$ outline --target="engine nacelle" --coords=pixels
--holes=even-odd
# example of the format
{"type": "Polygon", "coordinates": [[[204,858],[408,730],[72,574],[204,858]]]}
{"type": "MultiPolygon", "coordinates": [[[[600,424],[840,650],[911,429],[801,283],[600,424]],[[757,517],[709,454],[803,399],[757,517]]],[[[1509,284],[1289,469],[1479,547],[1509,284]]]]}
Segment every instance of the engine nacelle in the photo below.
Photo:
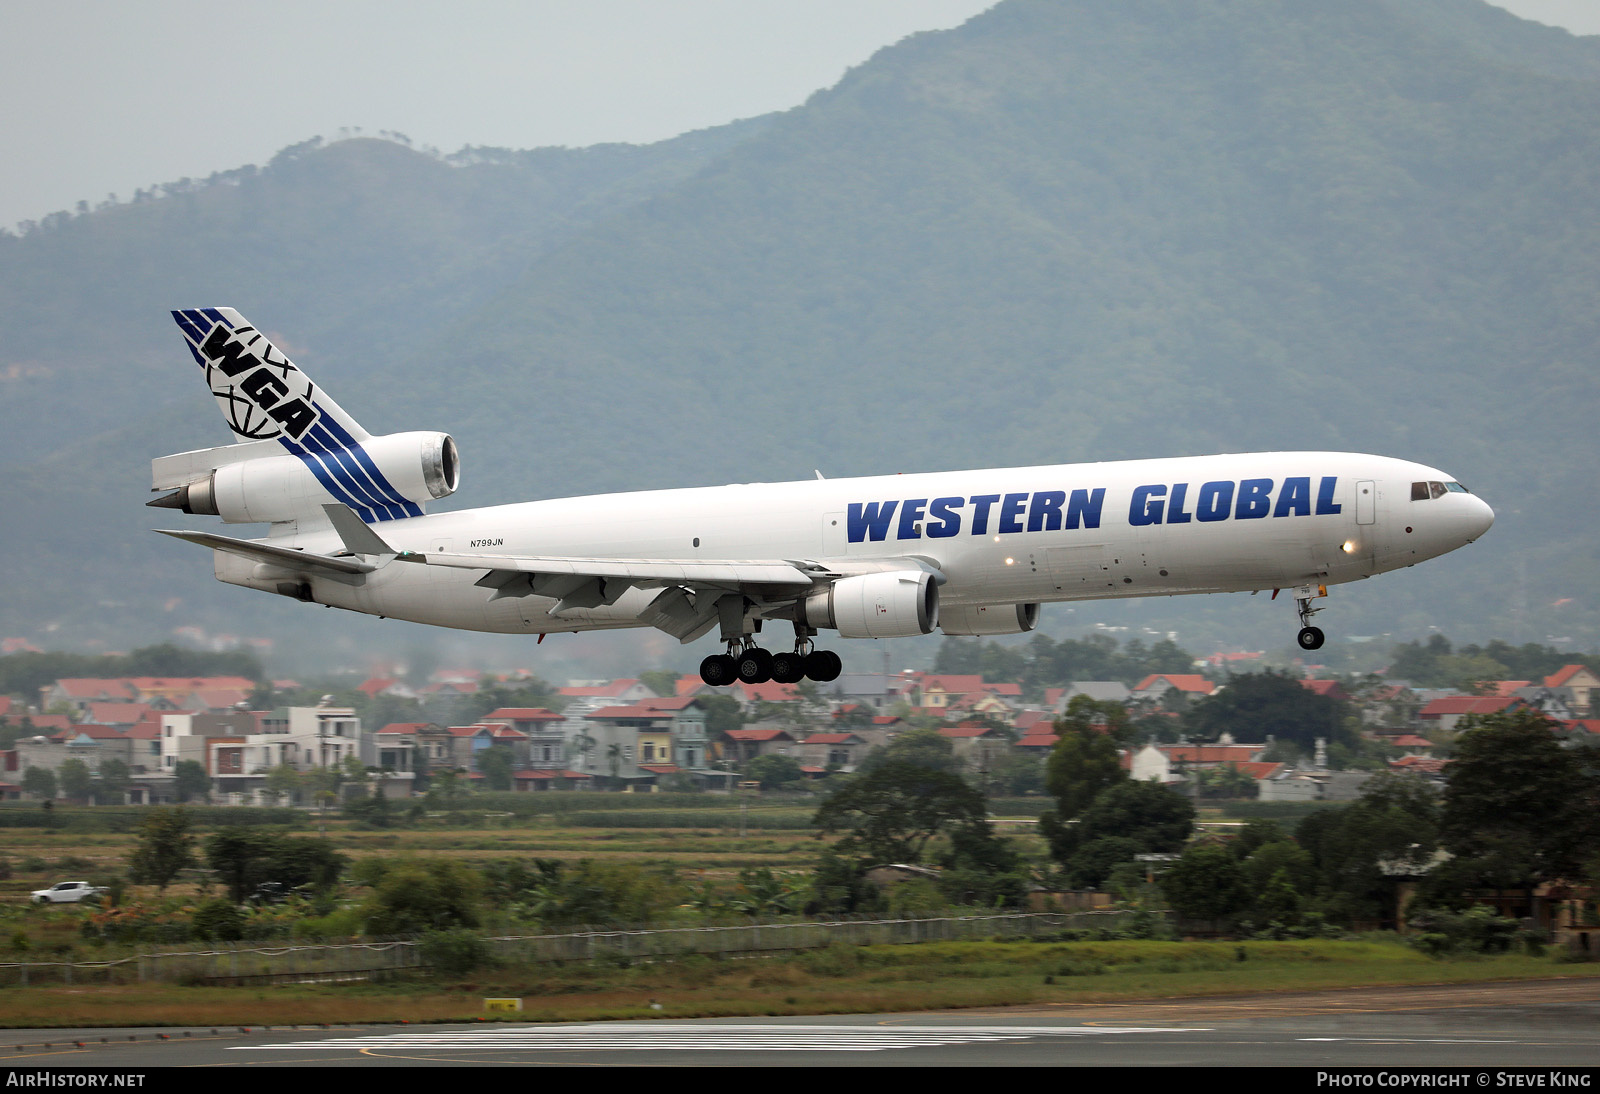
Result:
{"type": "Polygon", "coordinates": [[[987,606],[946,607],[942,609],[939,622],[941,631],[946,635],[965,636],[982,636],[1023,633],[1034,630],[1038,623],[1040,608],[1038,602],[987,606]]]}
{"type": "Polygon", "coordinates": [[[801,614],[806,625],[817,628],[836,628],[843,638],[880,638],[907,637],[930,633],[939,622],[939,592],[932,574],[922,571],[901,570],[844,578],[835,582],[825,591],[814,594],[801,603],[801,614]]]}
{"type": "Polygon", "coordinates": [[[195,514],[215,515],[230,523],[254,523],[293,520],[320,515],[320,506],[337,500],[388,519],[420,514],[420,504],[451,495],[459,485],[460,465],[456,444],[450,435],[434,432],[409,432],[370,438],[351,449],[301,456],[288,454],[258,457],[216,467],[209,475],[181,487],[176,493],[153,503],[195,514]]]}

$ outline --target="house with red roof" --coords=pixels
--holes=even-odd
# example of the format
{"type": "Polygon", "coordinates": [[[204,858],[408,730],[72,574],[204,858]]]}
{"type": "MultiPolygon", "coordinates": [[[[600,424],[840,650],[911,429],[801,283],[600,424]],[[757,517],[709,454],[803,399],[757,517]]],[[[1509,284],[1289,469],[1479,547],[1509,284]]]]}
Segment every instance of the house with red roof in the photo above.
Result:
{"type": "Polygon", "coordinates": [[[800,742],[800,759],[803,764],[826,770],[830,768],[847,772],[853,771],[870,748],[866,739],[854,732],[824,732],[811,734],[800,742]]]}
{"type": "Polygon", "coordinates": [[[736,766],[742,767],[759,756],[772,754],[787,755],[800,759],[800,751],[796,738],[782,728],[757,726],[727,731],[717,744],[720,749],[722,759],[736,766]]]}
{"type": "Polygon", "coordinates": [[[712,747],[705,730],[707,707],[700,697],[658,697],[652,693],[624,705],[604,706],[584,716],[584,726],[573,742],[578,754],[571,766],[582,771],[645,788],[656,786],[664,776],[687,773],[699,781],[726,782],[724,774],[710,771],[712,747]]]}
{"type": "Polygon", "coordinates": [[[1302,679],[1297,682],[1307,690],[1319,696],[1344,701],[1348,701],[1351,697],[1338,679],[1302,679]]]}
{"type": "Polygon", "coordinates": [[[1160,782],[1164,785],[1181,781],[1184,771],[1213,767],[1231,766],[1239,768],[1259,762],[1269,746],[1265,744],[1220,744],[1195,746],[1151,743],[1132,755],[1126,766],[1135,780],[1160,782]]]}
{"type": "Polygon", "coordinates": [[[503,723],[522,734],[525,741],[525,762],[542,770],[565,762],[566,756],[564,727],[566,723],[565,716],[544,708],[498,708],[479,719],[483,723],[503,723]]]}
{"type": "Polygon", "coordinates": [[[1596,689],[1600,689],[1600,676],[1583,664],[1570,664],[1544,679],[1545,688],[1566,690],[1572,696],[1571,709],[1576,714],[1582,716],[1595,712],[1594,700],[1596,689]]]}
{"type": "Polygon", "coordinates": [[[955,726],[943,727],[938,730],[939,735],[951,742],[953,755],[973,769],[988,770],[997,756],[1011,747],[1009,735],[989,725],[976,722],[962,722],[955,726]]]}
{"type": "Polygon", "coordinates": [[[1198,674],[1152,674],[1140,681],[1130,692],[1130,700],[1137,702],[1159,702],[1171,691],[1175,690],[1187,698],[1195,699],[1210,695],[1217,689],[1215,684],[1198,674]]]}
{"type": "Polygon", "coordinates": [[[135,702],[140,698],[130,682],[124,679],[88,678],[61,678],[40,689],[40,709],[47,710],[58,705],[70,706],[76,711],[80,719],[86,715],[88,704],[95,702],[135,702]]]}
{"type": "Polygon", "coordinates": [[[530,768],[513,772],[513,789],[518,792],[540,792],[593,789],[593,777],[586,773],[565,768],[538,769],[530,768]]]}
{"type": "Polygon", "coordinates": [[[1420,720],[1447,732],[1453,732],[1463,718],[1470,716],[1482,716],[1522,708],[1528,705],[1525,700],[1513,697],[1459,696],[1447,696],[1433,699],[1423,706],[1418,715],[1420,720]]]}
{"type": "Polygon", "coordinates": [[[367,679],[356,687],[370,698],[385,696],[406,699],[416,699],[417,693],[399,678],[375,676],[367,679]]]}

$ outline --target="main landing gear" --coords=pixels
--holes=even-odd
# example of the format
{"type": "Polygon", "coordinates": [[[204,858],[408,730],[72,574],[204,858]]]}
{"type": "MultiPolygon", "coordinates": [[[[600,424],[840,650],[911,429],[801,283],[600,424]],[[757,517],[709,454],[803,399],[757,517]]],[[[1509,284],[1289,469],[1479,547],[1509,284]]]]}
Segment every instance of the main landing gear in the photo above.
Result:
{"type": "Polygon", "coordinates": [[[728,653],[706,657],[700,665],[700,674],[705,684],[718,687],[731,685],[736,680],[751,684],[773,681],[784,684],[796,683],[806,678],[819,682],[828,682],[836,679],[842,671],[842,661],[835,652],[814,649],[809,639],[797,637],[794,651],[774,654],[755,645],[750,635],[730,643],[728,653]]]}
{"type": "Polygon", "coordinates": [[[727,653],[705,657],[700,668],[700,675],[707,685],[718,687],[731,685],[736,681],[752,684],[774,681],[783,684],[797,683],[806,678],[819,682],[834,681],[842,671],[842,661],[834,652],[815,649],[811,639],[816,632],[800,619],[794,620],[794,652],[772,653],[756,645],[752,632],[760,631],[762,619],[749,614],[750,601],[744,597],[726,596],[717,602],[722,627],[721,636],[727,645],[727,653]]]}
{"type": "Polygon", "coordinates": [[[782,683],[799,683],[807,678],[823,683],[836,679],[845,666],[832,649],[819,649],[810,644],[812,632],[801,624],[795,624],[795,653],[766,653],[749,634],[728,639],[728,654],[713,654],[701,663],[701,679],[714,688],[725,688],[737,679],[747,683],[766,683],[769,679],[782,683]]]}

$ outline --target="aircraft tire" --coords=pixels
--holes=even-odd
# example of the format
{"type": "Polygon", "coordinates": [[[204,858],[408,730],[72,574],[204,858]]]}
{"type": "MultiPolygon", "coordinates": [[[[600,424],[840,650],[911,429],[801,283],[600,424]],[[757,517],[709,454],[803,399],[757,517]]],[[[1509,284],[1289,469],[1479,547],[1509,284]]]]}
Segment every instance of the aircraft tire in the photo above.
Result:
{"type": "Polygon", "coordinates": [[[772,655],[767,651],[758,647],[753,647],[744,651],[735,659],[738,679],[747,684],[756,684],[766,682],[772,679],[773,661],[772,655]]]}
{"type": "Polygon", "coordinates": [[[700,674],[702,679],[708,686],[721,687],[731,685],[737,678],[737,669],[733,658],[725,654],[707,656],[701,663],[700,674]]]}
{"type": "Polygon", "coordinates": [[[805,657],[797,653],[779,652],[772,656],[772,680],[782,684],[793,684],[805,678],[805,657]]]}
{"type": "Polygon", "coordinates": [[[842,671],[842,661],[835,652],[818,649],[805,658],[805,675],[815,682],[829,682],[835,680],[842,671]]]}
{"type": "Polygon", "coordinates": [[[1316,627],[1308,626],[1300,630],[1297,637],[1299,646],[1307,651],[1320,649],[1324,645],[1325,637],[1323,631],[1316,627]]]}

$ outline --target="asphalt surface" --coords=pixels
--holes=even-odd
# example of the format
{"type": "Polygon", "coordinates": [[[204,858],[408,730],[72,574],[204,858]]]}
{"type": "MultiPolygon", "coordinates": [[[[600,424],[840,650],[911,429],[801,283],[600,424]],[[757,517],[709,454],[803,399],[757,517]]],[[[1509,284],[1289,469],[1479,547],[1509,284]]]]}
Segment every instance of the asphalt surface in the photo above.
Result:
{"type": "Polygon", "coordinates": [[[933,1066],[1283,1066],[1307,1068],[1445,1068],[1462,1075],[1462,1084],[1495,1089],[1528,1083],[1498,1069],[1538,1069],[1542,1086],[1600,1084],[1600,977],[1455,986],[1370,989],[1085,1005],[1075,1004],[883,1015],[565,1024],[487,1023],[419,1026],[130,1029],[0,1031],[0,1068],[19,1073],[110,1067],[148,1076],[127,1084],[154,1090],[176,1076],[167,1068],[266,1068],[371,1066],[933,1066]]]}

